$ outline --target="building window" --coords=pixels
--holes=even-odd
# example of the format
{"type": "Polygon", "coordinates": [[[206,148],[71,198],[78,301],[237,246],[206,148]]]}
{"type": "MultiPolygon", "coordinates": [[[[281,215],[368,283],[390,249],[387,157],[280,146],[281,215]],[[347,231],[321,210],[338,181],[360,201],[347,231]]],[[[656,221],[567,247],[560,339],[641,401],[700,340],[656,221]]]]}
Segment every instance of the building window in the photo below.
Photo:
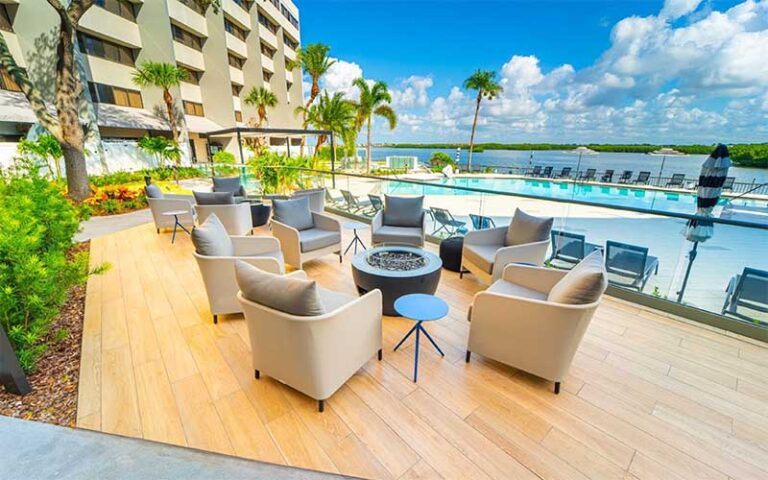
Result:
{"type": "Polygon", "coordinates": [[[136,8],[134,4],[126,0],[96,0],[95,5],[135,23],[136,21],[136,8]]]}
{"type": "Polygon", "coordinates": [[[298,21],[287,8],[283,5],[281,5],[280,10],[284,17],[289,20],[289,21],[294,27],[298,29],[299,27],[299,23],[298,21]]]}
{"type": "Polygon", "coordinates": [[[298,42],[294,40],[286,34],[283,35],[284,43],[285,45],[291,49],[295,51],[299,46],[298,42]]]}
{"type": "Polygon", "coordinates": [[[182,29],[176,25],[172,25],[172,32],[174,40],[196,50],[201,51],[204,42],[202,38],[185,30],[182,29]]]}
{"type": "Polygon", "coordinates": [[[228,54],[229,65],[238,69],[241,70],[243,69],[243,65],[245,61],[245,60],[232,54],[228,54]]]}
{"type": "Polygon", "coordinates": [[[92,82],[88,83],[92,98],[97,103],[103,103],[136,108],[143,108],[143,103],[141,95],[139,91],[131,90],[104,84],[92,82]]]}
{"type": "Polygon", "coordinates": [[[203,72],[190,69],[186,67],[181,66],[179,67],[187,72],[187,78],[184,82],[195,85],[199,85],[200,80],[203,72]]]}
{"type": "Polygon", "coordinates": [[[263,78],[265,82],[270,82],[273,74],[270,72],[266,70],[263,70],[263,78]]]}
{"type": "Polygon", "coordinates": [[[183,101],[183,105],[185,114],[196,116],[200,116],[200,117],[204,116],[204,109],[202,104],[188,101],[183,101]]]}
{"type": "Polygon", "coordinates": [[[246,31],[232,22],[225,18],[224,21],[225,30],[240,40],[245,41],[248,34],[246,31]]]}
{"type": "Polygon", "coordinates": [[[293,83],[289,81],[287,81],[286,84],[286,88],[289,92],[290,91],[293,85],[293,83]]]}
{"type": "Polygon", "coordinates": [[[242,123],[242,112],[238,111],[235,111],[235,118],[236,122],[241,123],[242,123]]]}
{"type": "Polygon", "coordinates": [[[232,90],[232,95],[235,96],[239,96],[241,92],[243,87],[239,85],[235,84],[231,84],[232,90]]]}
{"type": "Polygon", "coordinates": [[[22,91],[19,85],[9,73],[3,69],[0,69],[0,89],[5,90],[18,92],[22,91]]]}
{"type": "Polygon", "coordinates": [[[277,29],[278,29],[277,25],[270,20],[260,11],[259,11],[258,15],[258,19],[259,23],[270,31],[274,34],[277,34],[277,29]]]}
{"type": "Polygon", "coordinates": [[[252,5],[252,2],[247,0],[233,0],[234,2],[247,12],[249,11],[252,5]]]}
{"type": "Polygon", "coordinates": [[[276,52],[277,51],[273,49],[268,46],[262,42],[260,42],[260,47],[261,53],[265,55],[269,58],[273,58],[273,57],[276,52]]]}
{"type": "Polygon", "coordinates": [[[82,33],[78,33],[78,37],[81,51],[86,54],[94,56],[130,66],[135,66],[135,55],[133,49],[120,45],[82,33]]]}
{"type": "Polygon", "coordinates": [[[204,15],[206,9],[201,6],[194,0],[178,0],[179,2],[193,10],[198,13],[202,15],[204,15]]]}
{"type": "Polygon", "coordinates": [[[8,31],[9,32],[13,32],[12,25],[12,21],[6,5],[4,4],[0,4],[0,30],[8,31]]]}
{"type": "Polygon", "coordinates": [[[280,4],[279,0],[269,0],[273,5],[275,8],[279,10],[280,8],[280,4]]]}

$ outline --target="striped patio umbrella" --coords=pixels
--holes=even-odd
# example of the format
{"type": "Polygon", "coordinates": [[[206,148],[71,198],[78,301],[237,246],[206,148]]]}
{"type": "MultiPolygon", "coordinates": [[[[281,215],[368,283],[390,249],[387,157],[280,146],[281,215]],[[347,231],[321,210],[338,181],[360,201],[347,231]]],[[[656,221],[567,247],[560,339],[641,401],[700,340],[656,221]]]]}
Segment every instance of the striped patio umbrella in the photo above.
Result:
{"type": "MultiPolygon", "coordinates": [[[[697,206],[696,215],[700,217],[712,217],[713,211],[719,200],[728,171],[731,165],[731,161],[727,147],[723,144],[719,144],[702,165],[697,188],[697,206]]],[[[713,236],[714,231],[713,222],[705,219],[691,219],[687,223],[683,233],[688,240],[694,243],[689,253],[687,267],[681,288],[678,294],[678,302],[681,302],[687,285],[693,262],[697,255],[698,244],[707,240],[713,236]]]]}

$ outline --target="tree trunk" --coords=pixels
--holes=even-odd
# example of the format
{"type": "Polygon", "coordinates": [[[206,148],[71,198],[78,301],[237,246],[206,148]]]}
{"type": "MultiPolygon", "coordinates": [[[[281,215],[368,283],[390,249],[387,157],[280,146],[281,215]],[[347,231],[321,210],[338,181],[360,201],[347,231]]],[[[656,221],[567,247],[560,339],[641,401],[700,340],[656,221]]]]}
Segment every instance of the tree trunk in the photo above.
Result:
{"type": "Polygon", "coordinates": [[[469,147],[468,162],[467,169],[470,174],[472,170],[472,157],[474,141],[474,137],[477,123],[482,96],[482,92],[479,90],[476,101],[476,105],[472,127],[470,140],[469,147]]]}
{"type": "Polygon", "coordinates": [[[371,172],[372,163],[371,134],[371,116],[367,120],[367,142],[366,146],[367,166],[367,173],[371,172]]]}
{"type": "MultiPolygon", "coordinates": [[[[312,75],[312,84],[308,100],[305,105],[305,110],[303,116],[303,129],[306,130],[308,129],[308,122],[307,117],[308,111],[315,99],[319,94],[320,91],[319,86],[319,77],[315,75],[312,75]]],[[[304,135],[301,140],[300,149],[300,156],[304,156],[304,150],[306,143],[306,135],[304,135]]]]}
{"type": "Polygon", "coordinates": [[[173,97],[168,89],[164,89],[163,94],[163,99],[165,103],[169,119],[169,123],[172,135],[173,140],[178,144],[178,134],[176,126],[176,121],[173,109],[173,97]]]}
{"type": "Polygon", "coordinates": [[[69,145],[62,144],[67,175],[67,185],[69,197],[76,201],[80,202],[88,198],[91,193],[87,173],[85,156],[83,151],[69,145]]]}

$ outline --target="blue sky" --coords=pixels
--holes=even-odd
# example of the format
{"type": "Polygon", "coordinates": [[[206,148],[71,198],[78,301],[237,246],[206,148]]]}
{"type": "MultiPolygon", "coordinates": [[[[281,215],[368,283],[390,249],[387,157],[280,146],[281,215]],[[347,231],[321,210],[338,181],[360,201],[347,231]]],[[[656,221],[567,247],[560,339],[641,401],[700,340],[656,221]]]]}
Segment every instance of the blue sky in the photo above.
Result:
{"type": "Polygon", "coordinates": [[[503,96],[483,106],[478,134],[480,141],[576,141],[680,143],[726,141],[767,141],[768,130],[768,0],[566,1],[353,1],[301,0],[302,43],[322,42],[332,46],[332,56],[340,60],[323,84],[330,91],[342,91],[352,97],[356,94],[349,84],[356,75],[389,83],[401,121],[397,129],[389,133],[379,121],[375,136],[378,141],[459,141],[471,126],[471,94],[460,89],[462,81],[477,67],[497,71],[505,87],[503,96]]]}

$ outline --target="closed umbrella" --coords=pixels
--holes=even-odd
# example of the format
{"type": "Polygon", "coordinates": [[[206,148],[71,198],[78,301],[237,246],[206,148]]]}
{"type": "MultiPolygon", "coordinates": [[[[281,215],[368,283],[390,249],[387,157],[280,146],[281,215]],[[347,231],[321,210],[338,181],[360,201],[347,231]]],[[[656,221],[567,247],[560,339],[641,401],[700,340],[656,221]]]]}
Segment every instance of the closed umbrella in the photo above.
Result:
{"type": "MultiPolygon", "coordinates": [[[[713,217],[713,211],[719,200],[723,185],[731,165],[731,161],[727,147],[720,143],[705,161],[702,166],[697,189],[697,206],[696,215],[700,217],[713,217]]],[[[683,235],[694,244],[689,254],[688,264],[682,285],[678,295],[678,302],[682,301],[693,263],[696,257],[699,242],[704,242],[714,235],[713,222],[705,219],[693,219],[688,221],[683,235]]]]}

